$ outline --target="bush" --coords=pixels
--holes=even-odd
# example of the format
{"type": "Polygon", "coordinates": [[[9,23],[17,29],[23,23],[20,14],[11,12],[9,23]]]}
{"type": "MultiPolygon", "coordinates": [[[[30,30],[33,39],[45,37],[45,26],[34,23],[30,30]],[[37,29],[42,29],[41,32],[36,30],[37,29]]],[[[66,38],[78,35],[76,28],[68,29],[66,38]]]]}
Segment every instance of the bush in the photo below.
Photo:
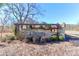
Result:
{"type": "Polygon", "coordinates": [[[6,42],[6,38],[5,37],[1,37],[3,38],[0,38],[1,43],[2,42],[6,42]]]}
{"type": "Polygon", "coordinates": [[[12,35],[6,35],[6,36],[1,38],[0,41],[2,42],[6,42],[10,43],[12,41],[16,39],[16,37],[12,35]]]}
{"type": "Polygon", "coordinates": [[[7,43],[11,43],[10,42],[16,39],[16,37],[12,35],[6,35],[5,39],[7,43]]]}
{"type": "Polygon", "coordinates": [[[23,33],[19,32],[18,34],[17,32],[16,38],[17,40],[21,40],[22,41],[25,37],[25,35],[23,33]]]}
{"type": "Polygon", "coordinates": [[[11,35],[6,35],[6,40],[15,40],[17,38],[15,36],[11,35]]]}
{"type": "Polygon", "coordinates": [[[13,35],[17,35],[17,31],[15,26],[11,26],[12,32],[15,34],[13,35]]]}
{"type": "Polygon", "coordinates": [[[51,36],[49,39],[53,41],[59,41],[57,40],[64,41],[64,37],[63,36],[59,36],[59,40],[57,36],[51,36]]]}
{"type": "Polygon", "coordinates": [[[16,39],[27,43],[32,41],[32,37],[30,35],[26,35],[29,33],[24,32],[26,33],[22,32],[18,32],[16,36],[16,39]]]}
{"type": "Polygon", "coordinates": [[[64,37],[63,36],[59,36],[59,40],[62,41],[64,41],[64,37]]]}
{"type": "Polygon", "coordinates": [[[53,41],[57,41],[58,39],[58,37],[56,36],[51,36],[49,39],[53,41]]]}
{"type": "Polygon", "coordinates": [[[14,35],[17,35],[17,31],[15,26],[13,29],[14,35]]]}

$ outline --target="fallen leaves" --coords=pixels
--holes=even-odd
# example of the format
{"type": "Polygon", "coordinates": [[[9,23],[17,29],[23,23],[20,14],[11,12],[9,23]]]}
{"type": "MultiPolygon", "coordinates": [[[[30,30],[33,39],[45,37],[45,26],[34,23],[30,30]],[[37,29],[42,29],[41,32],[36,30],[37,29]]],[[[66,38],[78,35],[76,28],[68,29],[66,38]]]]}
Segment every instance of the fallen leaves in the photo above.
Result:
{"type": "Polygon", "coordinates": [[[6,46],[2,48],[1,47],[0,45],[0,55],[6,56],[4,55],[9,56],[58,56],[69,55],[67,56],[72,55],[79,55],[79,47],[73,46],[72,43],[68,42],[52,43],[52,44],[49,43],[44,45],[30,44],[32,43],[28,44],[30,43],[25,43],[18,40],[14,40],[14,42],[12,42],[8,44],[9,43],[4,43],[0,42],[1,46],[2,44],[6,46]]]}

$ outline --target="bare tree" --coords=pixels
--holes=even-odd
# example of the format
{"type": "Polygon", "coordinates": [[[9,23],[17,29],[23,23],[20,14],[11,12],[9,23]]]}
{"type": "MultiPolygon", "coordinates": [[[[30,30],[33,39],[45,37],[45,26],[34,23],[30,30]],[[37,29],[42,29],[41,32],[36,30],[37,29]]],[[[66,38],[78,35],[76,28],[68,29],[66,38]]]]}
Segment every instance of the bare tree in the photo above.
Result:
{"type": "Polygon", "coordinates": [[[13,3],[15,4],[7,4],[7,5],[9,9],[8,11],[13,14],[10,14],[15,17],[13,18],[17,19],[14,21],[21,23],[25,23],[26,20],[30,18],[32,19],[36,16],[40,14],[40,12],[36,4],[32,4],[26,3],[28,4],[21,4],[23,3],[19,4],[13,3]]]}
{"type": "Polygon", "coordinates": [[[1,24],[1,37],[2,39],[4,28],[4,26],[7,24],[9,15],[7,12],[2,9],[0,10],[1,18],[0,16],[1,24]]]}

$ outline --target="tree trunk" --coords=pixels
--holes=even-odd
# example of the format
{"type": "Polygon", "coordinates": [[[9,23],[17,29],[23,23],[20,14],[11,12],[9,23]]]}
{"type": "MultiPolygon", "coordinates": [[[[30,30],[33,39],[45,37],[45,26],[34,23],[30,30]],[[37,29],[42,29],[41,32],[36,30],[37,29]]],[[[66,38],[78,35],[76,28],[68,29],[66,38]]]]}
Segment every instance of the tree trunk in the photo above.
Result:
{"type": "Polygon", "coordinates": [[[4,26],[2,26],[1,31],[1,40],[3,37],[4,26]]]}

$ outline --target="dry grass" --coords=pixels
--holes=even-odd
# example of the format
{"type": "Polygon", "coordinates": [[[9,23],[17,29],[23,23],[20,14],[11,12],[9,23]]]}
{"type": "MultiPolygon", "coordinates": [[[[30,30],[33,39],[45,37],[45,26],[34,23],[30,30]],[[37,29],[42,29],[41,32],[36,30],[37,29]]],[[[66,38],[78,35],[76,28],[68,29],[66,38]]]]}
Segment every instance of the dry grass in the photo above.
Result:
{"type": "MultiPolygon", "coordinates": [[[[10,33],[2,33],[2,37],[5,37],[7,35],[14,35],[14,33],[12,32],[10,33]]],[[[1,37],[1,32],[0,35],[1,37]]]]}
{"type": "Polygon", "coordinates": [[[55,43],[43,45],[32,44],[28,43],[30,44],[22,42],[17,40],[16,40],[14,41],[13,42],[8,44],[9,43],[4,43],[0,42],[0,55],[5,56],[3,55],[10,56],[56,56],[56,55],[58,56],[69,55],[67,56],[72,55],[79,55],[79,47],[74,46],[73,44],[69,42],[65,42],[55,43]]]}
{"type": "MultiPolygon", "coordinates": [[[[10,42],[12,43],[0,42],[0,57],[1,55],[4,56],[76,56],[74,55],[78,56],[79,54],[79,46],[75,46],[72,42],[63,42],[51,43],[53,44],[48,43],[44,45],[40,45],[29,43],[25,43],[21,41],[17,40],[13,40],[15,41],[10,42]]],[[[3,35],[5,36],[6,35],[13,35],[13,33],[4,33],[3,35]]]]}

